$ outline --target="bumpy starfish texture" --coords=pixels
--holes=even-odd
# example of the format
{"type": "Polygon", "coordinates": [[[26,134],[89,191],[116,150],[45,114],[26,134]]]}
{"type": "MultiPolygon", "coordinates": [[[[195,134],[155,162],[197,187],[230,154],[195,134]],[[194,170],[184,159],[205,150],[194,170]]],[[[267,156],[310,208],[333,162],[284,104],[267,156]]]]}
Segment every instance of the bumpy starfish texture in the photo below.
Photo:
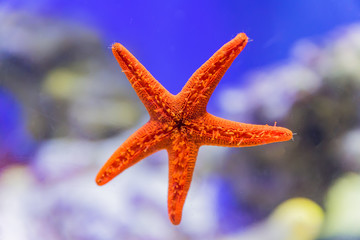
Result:
{"type": "Polygon", "coordinates": [[[169,93],[124,46],[116,42],[112,47],[112,51],[120,66],[149,113],[151,119],[127,139],[113,154],[101,169],[96,178],[97,185],[105,184],[123,171],[154,152],[164,149],[168,150],[169,163],[168,208],[169,218],[174,225],[180,224],[183,206],[189,189],[199,148],[203,145],[211,145],[231,147],[245,147],[284,141],[292,139],[292,132],[285,128],[274,126],[239,123],[214,116],[206,112],[206,107],[211,95],[219,82],[236,57],[243,50],[249,39],[244,33],[240,33],[233,39],[222,47],[192,75],[180,93],[176,95],[169,93]]]}

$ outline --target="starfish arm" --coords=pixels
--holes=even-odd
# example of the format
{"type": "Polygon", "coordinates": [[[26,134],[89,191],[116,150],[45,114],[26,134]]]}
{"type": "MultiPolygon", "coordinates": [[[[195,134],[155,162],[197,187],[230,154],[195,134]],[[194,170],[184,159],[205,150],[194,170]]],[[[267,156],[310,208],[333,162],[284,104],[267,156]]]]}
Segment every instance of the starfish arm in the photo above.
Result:
{"type": "Polygon", "coordinates": [[[168,101],[174,96],[168,92],[148,71],[126,48],[119,43],[115,43],[112,47],[112,51],[120,66],[130,82],[132,86],[135,90],[140,99],[145,106],[149,113],[150,117],[154,117],[160,119],[169,116],[169,112],[168,101]]]}
{"type": "Polygon", "coordinates": [[[240,33],[233,39],[224,45],[208,60],[192,75],[182,90],[179,94],[179,98],[184,100],[183,104],[184,106],[184,110],[190,118],[194,115],[198,115],[206,112],[206,106],[213,92],[221,79],[234,60],[247,44],[248,38],[245,33],[240,33]]]}
{"type": "Polygon", "coordinates": [[[192,124],[191,127],[198,137],[198,141],[205,145],[213,145],[231,147],[246,147],[291,140],[293,136],[292,132],[288,129],[281,127],[265,125],[246,124],[232,121],[217,117],[207,113],[202,120],[197,122],[195,120],[192,124]]]}
{"type": "Polygon", "coordinates": [[[153,121],[149,121],[128,138],[112,155],[101,169],[98,174],[96,178],[96,183],[99,185],[104,185],[115,177],[123,171],[133,165],[147,156],[159,150],[164,149],[169,135],[159,124],[153,121]]]}
{"type": "Polygon", "coordinates": [[[183,207],[191,182],[194,169],[199,146],[194,143],[189,141],[184,135],[180,135],[178,132],[173,135],[173,139],[169,148],[168,147],[169,163],[169,175],[168,198],[168,211],[169,217],[172,223],[176,225],[180,223],[182,215],[182,211],[183,207]]]}

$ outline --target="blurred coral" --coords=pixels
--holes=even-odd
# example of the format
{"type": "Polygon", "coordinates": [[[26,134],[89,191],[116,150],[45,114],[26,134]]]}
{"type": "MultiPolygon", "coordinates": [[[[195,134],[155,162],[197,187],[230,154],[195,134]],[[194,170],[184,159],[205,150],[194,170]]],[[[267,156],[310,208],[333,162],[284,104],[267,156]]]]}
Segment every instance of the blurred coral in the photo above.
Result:
{"type": "Polygon", "coordinates": [[[219,204],[222,212],[232,212],[232,220],[219,216],[220,226],[243,228],[256,220],[247,217],[243,209],[257,209],[250,215],[264,218],[280,202],[289,197],[303,196],[314,200],[322,205],[328,189],[336,178],[349,171],[359,171],[359,165],[360,153],[357,147],[360,143],[357,136],[359,125],[360,68],[350,66],[354,63],[360,62],[360,25],[352,25],[335,31],[321,42],[317,42],[310,40],[301,40],[294,47],[292,57],[286,62],[249,74],[246,86],[225,90],[222,94],[221,101],[222,109],[226,110],[225,117],[239,121],[250,121],[262,124],[276,121],[298,133],[294,138],[294,142],[271,146],[266,146],[266,151],[259,151],[255,148],[251,149],[234,149],[228,153],[228,160],[223,162],[221,168],[221,179],[225,179],[226,187],[219,191],[218,200],[220,204],[230,199],[234,203],[229,205],[219,204]],[[238,107],[227,106],[227,102],[236,102],[238,107]],[[240,223],[247,218],[248,222],[240,223]]]}
{"type": "Polygon", "coordinates": [[[360,174],[352,173],[348,173],[343,176],[337,179],[331,187],[328,192],[325,204],[327,213],[327,217],[323,233],[324,237],[331,239],[339,239],[342,237],[346,237],[349,239],[360,239],[360,227],[359,229],[360,217],[359,205],[360,201],[360,174]]]}
{"type": "Polygon", "coordinates": [[[141,108],[134,99],[135,95],[128,91],[130,87],[126,81],[121,81],[117,73],[118,69],[108,54],[105,54],[97,33],[84,27],[66,23],[49,18],[41,18],[21,12],[1,12],[0,17],[3,21],[0,27],[0,77],[2,85],[13,93],[20,103],[24,106],[23,110],[27,120],[27,126],[37,140],[68,136],[97,139],[113,135],[118,131],[133,125],[139,117],[141,108]]]}
{"type": "Polygon", "coordinates": [[[272,240],[314,240],[318,237],[322,227],[324,219],[324,212],[318,204],[306,198],[293,198],[285,201],[275,208],[274,210],[267,219],[250,228],[246,231],[241,233],[231,235],[221,239],[224,240],[257,240],[261,239],[272,240]]]}

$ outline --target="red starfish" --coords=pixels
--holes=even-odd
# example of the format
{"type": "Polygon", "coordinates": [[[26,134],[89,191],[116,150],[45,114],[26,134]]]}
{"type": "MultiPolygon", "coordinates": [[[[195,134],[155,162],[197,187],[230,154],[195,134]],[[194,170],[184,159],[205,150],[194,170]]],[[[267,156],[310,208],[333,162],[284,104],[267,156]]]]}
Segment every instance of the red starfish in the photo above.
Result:
{"type": "Polygon", "coordinates": [[[96,178],[97,185],[103,185],[123,171],[149,155],[164,148],[168,151],[169,159],[168,210],[169,217],[172,223],[178,225],[181,220],[183,206],[189,189],[198,152],[200,145],[212,145],[232,147],[245,147],[284,141],[292,139],[292,132],[285,128],[273,126],[240,123],[213,116],[206,111],[207,104],[215,88],[229,67],[248,42],[248,38],[244,33],[240,33],[233,39],[222,47],[192,75],[180,93],[174,96],[166,90],[125,47],[118,43],[113,44],[112,50],[115,57],[150,115],[150,120],[126,140],[113,154],[99,172],[96,178]]]}

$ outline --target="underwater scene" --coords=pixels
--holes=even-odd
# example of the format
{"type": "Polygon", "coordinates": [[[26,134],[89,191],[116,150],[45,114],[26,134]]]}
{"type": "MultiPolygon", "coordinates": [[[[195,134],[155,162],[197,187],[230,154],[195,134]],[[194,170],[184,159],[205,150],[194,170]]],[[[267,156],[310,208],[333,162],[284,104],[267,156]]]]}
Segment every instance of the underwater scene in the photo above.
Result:
{"type": "Polygon", "coordinates": [[[307,0],[301,1],[270,0],[266,1],[222,0],[176,1],[122,1],[2,0],[0,7],[0,240],[114,240],[191,240],[195,239],[226,240],[360,240],[360,1],[307,0]]]}

